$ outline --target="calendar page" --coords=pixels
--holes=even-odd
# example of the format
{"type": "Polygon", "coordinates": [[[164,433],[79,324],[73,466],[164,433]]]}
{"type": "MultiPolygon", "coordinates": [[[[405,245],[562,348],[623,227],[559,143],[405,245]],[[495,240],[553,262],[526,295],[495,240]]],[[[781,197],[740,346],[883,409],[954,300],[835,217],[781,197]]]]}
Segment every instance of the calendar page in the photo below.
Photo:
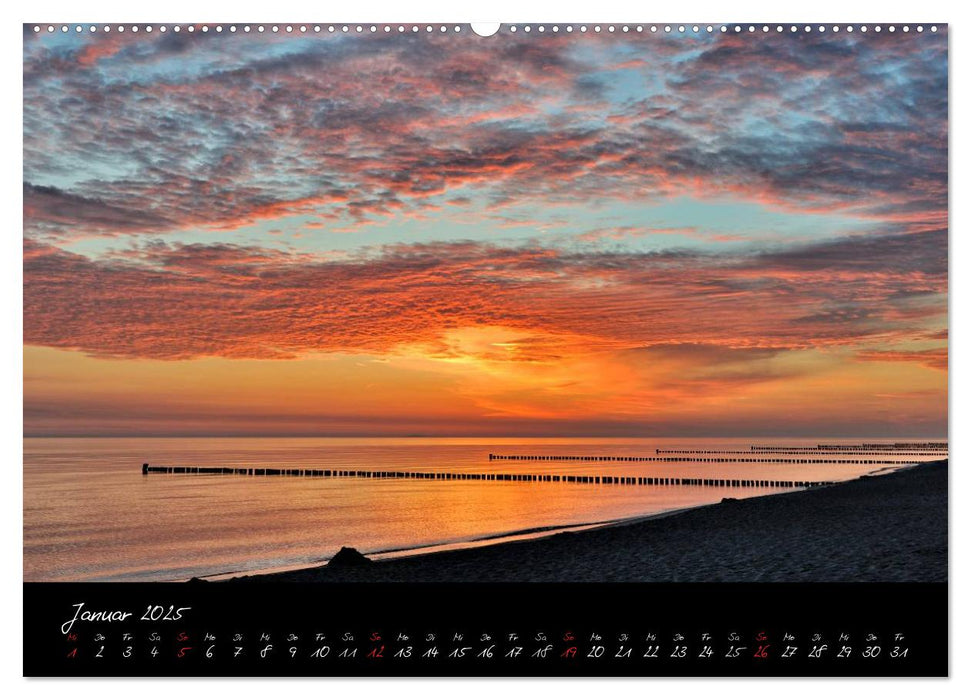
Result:
{"type": "Polygon", "coordinates": [[[26,24],[23,28],[23,559],[24,676],[948,676],[948,30],[945,24],[632,23],[500,24],[26,24]]]}

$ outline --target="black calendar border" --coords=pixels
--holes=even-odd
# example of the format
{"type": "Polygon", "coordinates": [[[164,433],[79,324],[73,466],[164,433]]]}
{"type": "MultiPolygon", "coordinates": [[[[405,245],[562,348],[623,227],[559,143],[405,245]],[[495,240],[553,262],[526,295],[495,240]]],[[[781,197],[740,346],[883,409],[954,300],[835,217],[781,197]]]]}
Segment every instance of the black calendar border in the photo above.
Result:
{"type": "Polygon", "coordinates": [[[398,677],[518,677],[522,676],[675,677],[940,677],[948,675],[948,584],[944,583],[559,583],[446,584],[378,583],[195,582],[191,583],[24,583],[24,676],[69,676],[232,677],[243,676],[398,677]],[[81,601],[88,611],[132,611],[124,622],[74,622],[75,641],[61,632],[81,601]],[[138,641],[134,655],[122,659],[119,638],[125,629],[138,641]],[[745,651],[734,657],[725,657],[728,633],[736,633],[745,651]],[[242,657],[230,658],[230,634],[244,633],[242,657]],[[427,634],[436,634],[440,649],[435,658],[423,658],[427,634]],[[155,658],[147,658],[144,637],[154,631],[160,637],[155,658]],[[683,657],[670,657],[675,633],[683,635],[688,651],[683,657]],[[811,634],[820,634],[826,651],[816,659],[809,655],[811,634]],[[698,656],[703,632],[711,635],[716,651],[707,657],[698,656]],[[644,659],[648,632],[656,635],[660,654],[644,659]],[[622,634],[629,635],[631,654],[616,657],[622,634]],[[207,657],[202,641],[205,634],[215,634],[215,650],[207,657]],[[289,658],[287,635],[297,634],[297,654],[289,658]],[[95,635],[104,634],[102,657],[94,658],[95,635]],[[600,657],[589,656],[598,634],[605,648],[600,657]],[[760,634],[770,647],[762,658],[757,656],[760,634]],[[880,657],[863,657],[866,645],[880,648],[880,657]],[[836,646],[851,646],[850,657],[837,657],[836,646]],[[410,657],[394,656],[409,643],[415,648],[410,657]],[[312,659],[312,651],[327,645],[328,656],[312,659]],[[358,648],[354,657],[338,657],[342,648],[358,648]],[[799,652],[782,659],[783,648],[795,645],[799,652]],[[892,648],[907,649],[906,656],[890,659],[892,648]],[[543,658],[531,655],[545,646],[551,647],[543,658]],[[512,658],[505,655],[519,645],[524,650],[512,658]],[[572,646],[578,647],[574,657],[561,655],[572,646]],[[270,644],[272,648],[262,659],[257,652],[270,644]],[[466,649],[462,656],[450,656],[454,649],[466,649]],[[355,639],[338,646],[346,633],[355,639]],[[326,635],[317,647],[316,634],[326,635]]]}

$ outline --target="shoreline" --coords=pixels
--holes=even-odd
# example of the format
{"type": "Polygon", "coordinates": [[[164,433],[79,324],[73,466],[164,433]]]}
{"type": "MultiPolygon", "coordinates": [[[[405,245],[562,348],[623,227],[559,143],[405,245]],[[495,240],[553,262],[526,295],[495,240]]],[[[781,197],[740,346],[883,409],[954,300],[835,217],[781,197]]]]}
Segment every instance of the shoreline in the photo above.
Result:
{"type": "MultiPolygon", "coordinates": [[[[392,548],[362,553],[373,562],[395,562],[447,552],[457,552],[514,543],[541,541],[561,534],[592,531],[635,524],[649,520],[664,518],[701,508],[711,507],[720,503],[710,503],[668,510],[610,521],[544,526],[482,536],[467,540],[448,541],[413,547],[392,548]]],[[[236,570],[192,577],[198,580],[217,582],[249,577],[269,576],[322,568],[328,565],[329,559],[309,564],[293,564],[254,570],[236,570]]],[[[751,498],[768,497],[781,494],[768,494],[751,498]]],[[[182,583],[192,579],[181,579],[182,583]]]]}
{"type": "Polygon", "coordinates": [[[447,549],[425,548],[398,557],[377,559],[363,566],[305,566],[269,573],[216,574],[205,579],[226,582],[267,581],[457,581],[678,581],[843,580],[848,581],[947,580],[947,459],[911,465],[826,486],[734,500],[603,523],[556,527],[535,537],[496,542],[510,534],[484,538],[477,547],[464,542],[447,549]]]}

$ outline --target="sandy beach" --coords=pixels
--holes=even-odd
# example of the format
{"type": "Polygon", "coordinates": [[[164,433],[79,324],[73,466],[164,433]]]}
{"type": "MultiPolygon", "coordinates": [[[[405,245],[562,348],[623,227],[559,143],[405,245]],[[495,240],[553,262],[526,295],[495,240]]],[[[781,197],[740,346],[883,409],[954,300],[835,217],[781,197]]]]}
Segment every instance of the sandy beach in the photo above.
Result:
{"type": "Polygon", "coordinates": [[[659,518],[576,533],[557,534],[547,538],[347,566],[323,566],[282,573],[237,577],[233,581],[513,582],[606,581],[657,582],[840,582],[947,581],[947,461],[943,460],[884,475],[865,477],[827,487],[715,504],[659,518]]]}

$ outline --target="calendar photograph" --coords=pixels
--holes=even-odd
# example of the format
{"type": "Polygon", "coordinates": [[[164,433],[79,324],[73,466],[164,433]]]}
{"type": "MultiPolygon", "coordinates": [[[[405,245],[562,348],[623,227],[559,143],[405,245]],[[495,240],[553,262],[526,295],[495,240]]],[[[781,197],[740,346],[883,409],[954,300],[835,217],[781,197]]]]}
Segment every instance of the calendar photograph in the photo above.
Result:
{"type": "Polygon", "coordinates": [[[722,675],[947,675],[948,491],[948,32],[946,24],[501,24],[488,31],[466,24],[25,24],[23,26],[23,571],[25,606],[40,618],[24,635],[51,654],[25,659],[24,675],[722,675]],[[877,609],[889,598],[907,600],[886,620],[877,609]],[[228,618],[244,601],[253,621],[228,618]]]}

